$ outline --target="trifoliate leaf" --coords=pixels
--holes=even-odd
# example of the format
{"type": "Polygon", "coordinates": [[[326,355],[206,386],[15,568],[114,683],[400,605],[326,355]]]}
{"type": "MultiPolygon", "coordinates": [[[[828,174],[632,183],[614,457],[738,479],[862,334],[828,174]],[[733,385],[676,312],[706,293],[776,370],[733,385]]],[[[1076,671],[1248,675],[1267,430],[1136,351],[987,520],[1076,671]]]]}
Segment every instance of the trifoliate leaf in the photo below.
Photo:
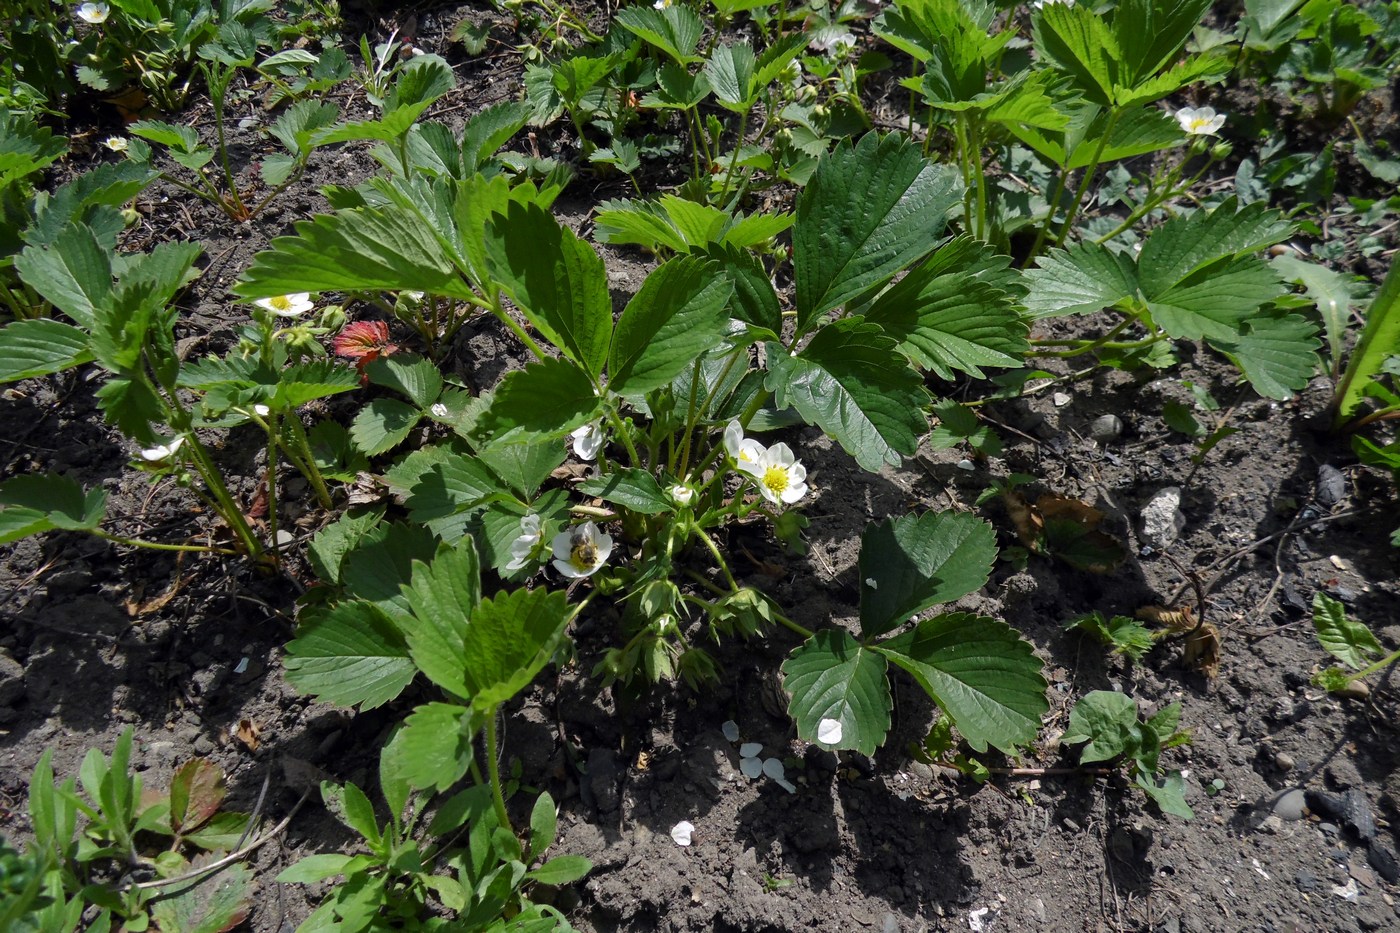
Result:
{"type": "Polygon", "coordinates": [[[650,274],[619,317],[608,358],[609,386],[616,393],[637,394],[661,387],[693,363],[697,357],[721,341],[732,284],[716,265],[696,257],[682,257],[665,263],[650,274]]]}
{"type": "Polygon", "coordinates": [[[439,368],[427,360],[413,354],[395,354],[390,356],[381,356],[369,362],[365,369],[371,383],[391,389],[405,395],[418,407],[425,408],[432,404],[442,392],[443,381],[439,368]]]}
{"type": "Polygon", "coordinates": [[[478,432],[495,444],[506,445],[532,444],[547,439],[557,438],[594,419],[599,408],[599,398],[590,377],[574,362],[560,358],[547,358],[507,374],[495,390],[477,425],[478,432]]]}
{"type": "Polygon", "coordinates": [[[1092,691],[1079,700],[1071,712],[1069,726],[1061,741],[1066,744],[1087,743],[1081,753],[1081,764],[1109,760],[1135,751],[1139,741],[1139,718],[1137,702],[1131,697],[1117,691],[1092,691]]]}

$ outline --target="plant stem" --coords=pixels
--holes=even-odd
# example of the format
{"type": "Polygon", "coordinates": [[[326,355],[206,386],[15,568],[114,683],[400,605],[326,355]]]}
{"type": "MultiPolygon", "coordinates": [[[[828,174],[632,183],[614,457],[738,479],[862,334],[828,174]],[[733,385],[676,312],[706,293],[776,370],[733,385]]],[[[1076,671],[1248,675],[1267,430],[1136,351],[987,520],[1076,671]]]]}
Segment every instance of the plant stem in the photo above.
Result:
{"type": "Polygon", "coordinates": [[[708,533],[696,525],[692,525],[692,529],[710,551],[732,590],[737,592],[740,588],[716,544],[708,533]]]}
{"type": "Polygon", "coordinates": [[[515,835],[509,819],[502,792],[498,761],[497,717],[499,707],[493,707],[488,713],[486,725],[487,765],[493,800],[500,825],[515,835]]]}
{"type": "Polygon", "coordinates": [[[293,413],[282,422],[287,426],[289,433],[299,448],[295,453],[283,442],[283,451],[313,487],[319,503],[323,508],[330,509],[334,507],[333,499],[324,478],[316,464],[314,455],[310,448],[309,439],[299,418],[293,413]]]}
{"type": "Polygon", "coordinates": [[[1380,670],[1386,667],[1400,659],[1400,650],[1398,650],[1364,668],[1348,676],[1348,682],[1360,680],[1370,674],[1380,670]]]}
{"type": "Polygon", "coordinates": [[[1071,230],[1075,219],[1082,205],[1085,196],[1099,166],[1099,161],[1110,137],[1124,111],[1115,107],[1111,112],[1090,162],[1084,169],[1084,173],[1064,225],[1056,241],[1056,246],[1063,246],[1071,230]]]}
{"type": "Polygon", "coordinates": [[[182,545],[153,542],[117,535],[98,529],[94,529],[90,532],[97,537],[115,544],[154,550],[182,552],[196,552],[235,556],[241,553],[233,550],[203,545],[182,545]]]}
{"type": "Polygon", "coordinates": [[[641,467],[643,462],[628,431],[620,416],[610,403],[605,405],[606,416],[623,442],[631,461],[631,465],[635,467],[641,467]]]}

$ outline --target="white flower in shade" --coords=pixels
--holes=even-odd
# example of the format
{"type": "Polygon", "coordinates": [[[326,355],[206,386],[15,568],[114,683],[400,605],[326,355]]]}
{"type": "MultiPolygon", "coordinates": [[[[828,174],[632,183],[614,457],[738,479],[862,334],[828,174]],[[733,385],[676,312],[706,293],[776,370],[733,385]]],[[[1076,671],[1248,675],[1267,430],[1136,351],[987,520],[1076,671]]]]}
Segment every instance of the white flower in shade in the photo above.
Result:
{"type": "Polygon", "coordinates": [[[257,306],[269,311],[278,317],[291,318],[299,317],[315,308],[308,292],[291,294],[261,299],[255,302],[257,306]]]}
{"type": "Polygon", "coordinates": [[[85,22],[96,25],[104,23],[108,19],[111,9],[106,2],[84,2],[77,8],[76,15],[85,22]]]}
{"type": "Polygon", "coordinates": [[[727,453],[735,462],[738,469],[752,476],[758,476],[759,464],[766,451],[763,445],[756,440],[744,437],[739,421],[731,421],[725,430],[724,443],[727,453]]]}
{"type": "Polygon", "coordinates": [[[129,143],[125,137],[117,136],[111,136],[103,141],[103,145],[111,151],[120,153],[128,150],[129,143]]]}
{"type": "Polygon", "coordinates": [[[613,548],[613,540],[611,536],[601,533],[592,521],[561,532],[552,539],[551,548],[554,558],[552,565],[564,577],[573,579],[589,577],[606,562],[613,548]]]}
{"type": "Polygon", "coordinates": [[[269,416],[271,410],[269,406],[264,404],[256,404],[252,406],[253,413],[260,417],[265,417],[269,416]]]}
{"type": "Polygon", "coordinates": [[[511,560],[503,567],[506,571],[511,572],[523,569],[529,564],[536,550],[542,542],[543,530],[540,517],[532,513],[522,517],[520,523],[520,534],[510,545],[511,560]]]}
{"type": "Polygon", "coordinates": [[[789,447],[783,442],[765,450],[754,474],[761,494],[773,504],[792,504],[804,496],[807,491],[805,467],[798,463],[789,447]]]}
{"type": "Polygon", "coordinates": [[[670,835],[677,846],[687,847],[691,845],[695,828],[689,821],[681,821],[671,828],[670,835]]]}
{"type": "Polygon", "coordinates": [[[433,417],[440,419],[445,419],[449,417],[449,411],[447,407],[444,403],[438,402],[430,406],[430,412],[433,417]]]}
{"type": "Polygon", "coordinates": [[[664,10],[670,8],[674,5],[675,0],[655,0],[653,7],[657,10],[664,10]]]}
{"type": "Polygon", "coordinates": [[[581,459],[589,461],[596,459],[606,439],[599,423],[591,423],[575,430],[570,434],[573,441],[573,451],[581,459]]]}
{"type": "Polygon", "coordinates": [[[183,435],[176,435],[168,441],[151,448],[141,450],[140,455],[143,460],[153,463],[157,463],[165,461],[172,457],[182,446],[185,439],[183,435]]]}
{"type": "Polygon", "coordinates": [[[1206,106],[1198,108],[1180,108],[1175,115],[1183,131],[1190,135],[1214,135],[1221,129],[1225,121],[1225,114],[1218,114],[1212,107],[1206,106]]]}
{"type": "Polygon", "coordinates": [[[669,487],[668,493],[674,502],[683,507],[688,506],[694,499],[696,494],[694,489],[687,485],[683,484],[676,484],[669,487]]]}
{"type": "Polygon", "coordinates": [[[1042,9],[1047,5],[1052,5],[1057,3],[1073,7],[1075,4],[1075,0],[1033,0],[1033,6],[1037,9],[1042,9]]]}
{"type": "Polygon", "coordinates": [[[841,742],[843,734],[843,727],[840,721],[829,718],[824,718],[819,721],[817,732],[817,742],[824,745],[837,745],[841,742]]]}

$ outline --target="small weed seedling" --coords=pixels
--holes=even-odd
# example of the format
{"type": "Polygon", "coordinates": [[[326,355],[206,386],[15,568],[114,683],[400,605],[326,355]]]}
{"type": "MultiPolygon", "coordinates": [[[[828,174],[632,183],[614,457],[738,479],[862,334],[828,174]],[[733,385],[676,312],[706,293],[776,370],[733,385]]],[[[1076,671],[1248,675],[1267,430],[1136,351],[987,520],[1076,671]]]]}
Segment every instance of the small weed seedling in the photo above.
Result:
{"type": "Polygon", "coordinates": [[[1190,742],[1189,734],[1178,730],[1181,713],[1179,702],[1166,707],[1149,719],[1142,719],[1136,701],[1127,695],[1112,691],[1094,691],[1081,698],[1071,712],[1069,726],[1061,741],[1069,745],[1084,744],[1080,757],[1081,765],[1117,760],[1121,762],[1130,781],[1158,805],[1163,812],[1189,819],[1195,815],[1185,800],[1185,782],[1180,772],[1162,772],[1159,760],[1161,751],[1190,742]]]}
{"type": "Polygon", "coordinates": [[[1362,622],[1349,618],[1343,604],[1319,591],[1314,597],[1312,607],[1315,632],[1322,647],[1350,671],[1337,667],[1328,668],[1314,677],[1314,683],[1335,694],[1364,698],[1370,692],[1364,677],[1390,666],[1400,659],[1400,650],[1386,654],[1378,660],[1372,660],[1383,654],[1383,649],[1370,629],[1362,622]]]}

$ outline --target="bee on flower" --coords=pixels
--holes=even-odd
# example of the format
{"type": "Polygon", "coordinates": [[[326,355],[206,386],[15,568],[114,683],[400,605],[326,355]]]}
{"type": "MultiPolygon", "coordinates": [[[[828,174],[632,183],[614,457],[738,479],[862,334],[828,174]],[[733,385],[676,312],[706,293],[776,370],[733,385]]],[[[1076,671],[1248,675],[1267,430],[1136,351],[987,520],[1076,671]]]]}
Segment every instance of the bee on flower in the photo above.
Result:
{"type": "Polygon", "coordinates": [[[1214,135],[1222,128],[1225,121],[1225,114],[1216,112],[1212,107],[1206,106],[1198,108],[1183,107],[1177,111],[1175,116],[1183,131],[1189,135],[1199,136],[1214,135]]]}
{"type": "Polygon", "coordinates": [[[275,316],[285,318],[297,318],[314,309],[314,303],[311,299],[309,293],[296,293],[261,299],[255,302],[257,306],[271,312],[275,316]]]}
{"type": "Polygon", "coordinates": [[[94,25],[100,25],[106,22],[110,14],[110,6],[104,2],[84,2],[76,10],[77,17],[87,23],[94,25]]]}
{"type": "Polygon", "coordinates": [[[561,532],[552,539],[551,550],[553,557],[552,566],[563,576],[570,579],[582,579],[590,576],[603,566],[613,550],[613,538],[601,532],[592,521],[561,532]]]}

